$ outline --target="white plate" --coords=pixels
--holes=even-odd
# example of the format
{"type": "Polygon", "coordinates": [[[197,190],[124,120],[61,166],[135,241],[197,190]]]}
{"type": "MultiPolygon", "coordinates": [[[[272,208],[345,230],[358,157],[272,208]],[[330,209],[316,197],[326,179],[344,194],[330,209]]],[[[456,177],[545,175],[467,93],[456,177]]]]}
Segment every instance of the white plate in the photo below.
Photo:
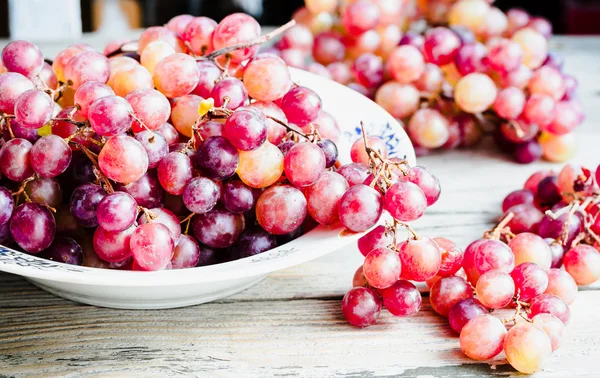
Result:
{"type": "MultiPolygon", "coordinates": [[[[255,284],[272,272],[306,262],[339,249],[356,240],[362,234],[350,234],[343,232],[340,226],[332,227],[320,226],[306,234],[284,245],[258,255],[226,263],[189,269],[146,272],[111,270],[74,266],[50,261],[0,246],[0,271],[21,275],[39,287],[56,295],[79,302],[106,307],[134,309],[153,309],[181,307],[208,302],[234,294],[255,284]]],[[[325,110],[334,116],[343,132],[338,144],[341,162],[348,162],[351,143],[360,136],[360,121],[364,122],[367,134],[383,136],[390,150],[390,156],[406,157],[411,164],[415,163],[414,151],[410,141],[400,124],[385,111],[373,102],[360,94],[337,83],[301,70],[291,69],[293,81],[314,90],[321,96],[325,110]]]]}

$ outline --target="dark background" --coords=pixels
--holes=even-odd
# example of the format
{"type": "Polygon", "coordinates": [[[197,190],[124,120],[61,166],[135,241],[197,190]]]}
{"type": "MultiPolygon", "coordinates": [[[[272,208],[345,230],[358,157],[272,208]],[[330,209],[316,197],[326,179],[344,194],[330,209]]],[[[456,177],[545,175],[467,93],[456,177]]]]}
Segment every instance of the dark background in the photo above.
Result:
{"type": "MultiPolygon", "coordinates": [[[[600,34],[600,0],[496,0],[494,5],[505,11],[513,7],[519,7],[527,10],[533,15],[544,16],[552,22],[556,34],[600,34]]],[[[165,24],[171,17],[180,14],[205,15],[218,21],[230,13],[244,11],[231,0],[138,0],[141,16],[141,27],[165,24]]],[[[303,5],[303,0],[263,0],[263,13],[259,15],[254,15],[262,25],[279,25],[288,21],[294,11],[303,5]]],[[[83,28],[84,32],[93,31],[94,7],[94,0],[81,0],[83,28]]],[[[0,0],[0,37],[8,37],[8,0],[0,0]]]]}

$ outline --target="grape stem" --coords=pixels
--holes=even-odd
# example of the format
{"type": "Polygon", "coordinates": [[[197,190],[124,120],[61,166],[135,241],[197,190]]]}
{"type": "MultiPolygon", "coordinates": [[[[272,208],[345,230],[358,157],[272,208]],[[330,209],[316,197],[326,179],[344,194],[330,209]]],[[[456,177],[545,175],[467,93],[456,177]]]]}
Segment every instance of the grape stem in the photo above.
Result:
{"type": "Polygon", "coordinates": [[[8,118],[2,118],[2,125],[5,125],[9,133],[10,139],[14,139],[15,137],[14,133],[11,126],[10,125],[10,119],[8,118]]]}
{"type": "Polygon", "coordinates": [[[288,132],[292,132],[301,136],[307,139],[309,139],[309,135],[308,135],[289,126],[289,125],[282,121],[274,117],[268,115],[265,117],[274,121],[284,127],[288,132]]]}
{"type": "Polygon", "coordinates": [[[184,233],[186,235],[188,235],[189,229],[191,223],[191,219],[197,214],[194,213],[192,213],[189,215],[184,219],[180,221],[180,224],[186,223],[186,225],[184,233]]]}
{"type": "Polygon", "coordinates": [[[421,238],[411,226],[407,223],[402,222],[395,220],[395,223],[407,229],[412,235],[415,240],[420,240],[421,238]]]}
{"type": "Polygon", "coordinates": [[[138,211],[142,212],[144,215],[148,223],[158,218],[158,215],[150,210],[144,207],[140,206],[138,206],[138,211]]]}
{"type": "MultiPolygon", "coordinates": [[[[27,193],[25,192],[25,188],[28,183],[32,181],[36,178],[35,174],[25,179],[21,184],[19,188],[16,192],[11,193],[15,198],[16,196],[17,203],[19,198],[19,197],[22,193],[25,198],[26,203],[27,202],[31,202],[31,200],[27,193]]],[[[55,209],[54,212],[56,212],[55,209]]]]}
{"type": "Polygon", "coordinates": [[[213,60],[222,55],[228,54],[236,50],[262,44],[270,40],[278,35],[283,33],[292,27],[296,24],[295,20],[292,20],[269,33],[268,33],[253,40],[249,41],[242,42],[216,50],[203,57],[200,57],[196,60],[213,60]]]}
{"type": "Polygon", "coordinates": [[[504,216],[501,220],[493,229],[489,230],[484,233],[484,238],[495,240],[499,240],[502,234],[506,234],[512,237],[514,236],[507,225],[514,217],[514,213],[510,212],[504,216]]]}
{"type": "Polygon", "coordinates": [[[114,193],[114,189],[108,178],[103,174],[99,167],[97,160],[97,155],[95,154],[86,147],[81,144],[76,142],[70,141],[73,145],[80,149],[88,158],[92,163],[94,167],[93,171],[95,175],[99,181],[103,182],[105,191],[110,194],[114,193]]]}

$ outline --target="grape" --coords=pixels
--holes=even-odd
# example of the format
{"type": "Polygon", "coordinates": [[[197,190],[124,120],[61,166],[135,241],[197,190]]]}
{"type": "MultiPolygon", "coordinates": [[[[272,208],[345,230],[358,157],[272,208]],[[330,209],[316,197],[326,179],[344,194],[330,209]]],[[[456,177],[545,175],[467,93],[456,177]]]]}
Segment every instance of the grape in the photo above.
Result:
{"type": "Polygon", "coordinates": [[[111,95],[97,99],[89,108],[88,114],[90,125],[94,131],[100,135],[109,137],[121,134],[131,127],[133,121],[132,112],[132,108],[126,100],[120,97],[111,95]]]}
{"type": "Polygon", "coordinates": [[[352,79],[352,72],[348,64],[341,62],[333,62],[326,67],[329,72],[331,79],[341,84],[345,85],[349,83],[352,79]]]}
{"type": "Polygon", "coordinates": [[[543,130],[555,135],[564,135],[571,132],[582,122],[581,113],[577,105],[572,102],[562,101],[556,104],[556,112],[554,120],[549,124],[542,127],[543,130]]]}
{"type": "Polygon", "coordinates": [[[372,286],[379,289],[384,289],[388,288],[399,280],[401,269],[401,263],[397,253],[391,249],[385,248],[376,248],[369,253],[366,257],[363,266],[363,272],[368,283],[372,286]]]}
{"type": "MultiPolygon", "coordinates": [[[[524,232],[535,232],[539,229],[539,225],[544,221],[544,214],[532,204],[519,204],[521,205],[516,205],[508,209],[506,213],[511,212],[514,214],[514,218],[509,222],[509,226],[512,232],[516,234],[524,232]]],[[[540,232],[540,236],[547,237],[541,234],[540,232]]]]}
{"type": "Polygon", "coordinates": [[[4,245],[5,246],[9,246],[14,243],[12,236],[10,232],[10,226],[9,222],[8,222],[3,225],[0,225],[0,244],[4,245]]]}
{"type": "Polygon", "coordinates": [[[11,114],[14,112],[16,102],[20,95],[27,91],[32,90],[34,87],[32,82],[21,74],[8,72],[10,73],[6,73],[0,74],[0,111],[4,113],[11,114]]]}
{"type": "Polygon", "coordinates": [[[256,214],[258,223],[268,232],[273,234],[280,235],[290,233],[299,227],[305,219],[307,211],[307,202],[301,191],[289,185],[272,186],[261,194],[256,205],[256,214]]]}
{"type": "Polygon", "coordinates": [[[380,218],[382,211],[382,196],[378,191],[364,184],[358,184],[349,188],[340,200],[338,207],[338,214],[341,224],[345,227],[354,232],[363,232],[374,226],[380,218]]]}
{"type": "Polygon", "coordinates": [[[553,239],[548,238],[543,240],[548,244],[550,249],[552,257],[552,261],[551,268],[560,268],[563,264],[563,258],[565,251],[563,246],[557,241],[553,239]]]}
{"type": "Polygon", "coordinates": [[[477,73],[472,73],[460,79],[455,88],[455,100],[457,105],[464,111],[470,113],[475,113],[482,112],[491,107],[495,100],[497,95],[497,90],[495,85],[488,75],[477,73]]]}
{"type": "Polygon", "coordinates": [[[33,79],[43,87],[55,90],[58,88],[58,80],[56,74],[52,68],[48,63],[44,62],[42,69],[38,75],[39,76],[33,79]]]}
{"type": "Polygon", "coordinates": [[[515,148],[514,157],[516,161],[522,164],[528,164],[539,159],[542,155],[542,150],[540,144],[534,140],[518,144],[515,148]]]}
{"type": "Polygon", "coordinates": [[[56,207],[60,205],[62,201],[62,192],[59,184],[55,179],[43,178],[38,178],[29,182],[28,182],[25,188],[25,192],[29,195],[31,201],[42,205],[46,205],[52,207],[56,207]]]}
{"type": "Polygon", "coordinates": [[[136,65],[129,68],[123,68],[111,75],[111,82],[110,84],[116,94],[123,97],[136,90],[146,90],[153,89],[154,87],[152,75],[144,66],[136,65]]]}
{"type": "Polygon", "coordinates": [[[430,289],[430,299],[431,305],[434,311],[443,316],[447,317],[450,311],[454,305],[463,300],[473,296],[473,291],[470,285],[461,277],[452,276],[448,277],[444,277],[437,281],[430,289]]]}
{"type": "Polygon", "coordinates": [[[499,319],[491,315],[482,315],[473,318],[466,323],[460,332],[460,346],[463,352],[470,358],[476,360],[485,360],[493,358],[501,352],[503,348],[503,343],[507,333],[505,326],[499,319]]]}
{"type": "Polygon", "coordinates": [[[578,285],[589,285],[600,279],[600,252],[592,246],[584,245],[579,245],[565,252],[563,264],[564,262],[565,269],[573,278],[578,285]]]}
{"type": "Polygon", "coordinates": [[[98,99],[103,97],[110,96],[114,96],[115,94],[111,88],[105,84],[93,81],[88,81],[80,86],[75,92],[73,102],[74,100],[74,104],[78,105],[78,114],[87,119],[89,109],[92,103],[98,99]]]}
{"type": "Polygon", "coordinates": [[[64,73],[65,80],[72,82],[71,86],[75,91],[84,83],[90,81],[94,81],[102,83],[106,83],[108,81],[110,74],[110,68],[108,59],[103,55],[93,51],[84,51],[72,57],[65,66],[64,73]]]}
{"type": "Polygon", "coordinates": [[[509,34],[513,34],[516,31],[524,27],[528,24],[530,20],[530,16],[525,10],[517,8],[513,8],[508,10],[506,14],[509,25],[509,34]]]}
{"type": "Polygon", "coordinates": [[[152,271],[164,269],[170,262],[174,249],[174,244],[170,233],[167,227],[158,223],[150,223],[148,224],[140,225],[131,236],[130,243],[131,251],[135,262],[141,270],[152,271]]]}
{"type": "Polygon", "coordinates": [[[441,251],[435,241],[429,238],[418,238],[420,239],[408,240],[400,243],[397,247],[403,267],[402,275],[403,279],[418,281],[425,281],[435,276],[439,270],[441,265],[441,251]]]}
{"type": "Polygon", "coordinates": [[[526,100],[524,92],[518,88],[510,86],[499,91],[493,106],[498,115],[508,120],[515,120],[520,116],[524,109],[526,100]]]}
{"type": "Polygon", "coordinates": [[[329,139],[323,139],[317,142],[317,146],[323,151],[325,158],[325,167],[330,168],[334,166],[337,161],[338,155],[338,151],[337,147],[333,141],[329,139]]]}
{"type": "Polygon", "coordinates": [[[364,183],[369,175],[369,170],[368,166],[362,163],[351,163],[342,166],[336,171],[345,178],[351,187],[352,186],[364,183]]]}
{"type": "Polygon", "coordinates": [[[393,184],[387,191],[385,195],[385,208],[394,218],[403,222],[410,222],[419,219],[424,213],[427,207],[427,199],[421,189],[416,185],[411,182],[398,182],[400,183],[393,184]]]}
{"type": "Polygon", "coordinates": [[[546,242],[540,236],[530,233],[521,233],[510,241],[509,245],[515,256],[515,265],[518,265],[524,262],[529,262],[534,263],[545,269],[550,269],[552,262],[552,253],[546,242]]]}
{"type": "Polygon", "coordinates": [[[529,122],[537,124],[543,127],[551,123],[554,119],[556,115],[556,105],[552,97],[541,94],[534,94],[526,101],[523,113],[524,116],[529,122]]]}
{"type": "Polygon", "coordinates": [[[435,65],[430,63],[426,63],[422,74],[417,80],[413,82],[414,85],[419,91],[431,94],[439,93],[442,89],[443,79],[443,74],[440,68],[435,65]]]}
{"type": "Polygon", "coordinates": [[[416,185],[422,190],[426,197],[427,201],[427,206],[430,206],[437,202],[440,196],[441,192],[441,187],[439,181],[427,168],[420,166],[416,166],[409,169],[409,173],[406,177],[406,179],[416,185]]]}
{"type": "Polygon", "coordinates": [[[76,188],[71,197],[70,202],[70,210],[73,215],[79,224],[84,227],[94,227],[98,226],[97,214],[96,213],[98,205],[106,195],[106,191],[98,185],[87,183],[76,188]]]}
{"type": "Polygon", "coordinates": [[[40,256],[50,260],[72,265],[83,265],[83,251],[80,245],[74,240],[70,238],[62,237],[63,238],[58,238],[44,251],[40,255],[40,256]]]}
{"type": "Polygon", "coordinates": [[[420,101],[420,97],[419,92],[414,85],[406,84],[401,84],[394,81],[390,81],[383,84],[377,91],[375,95],[375,102],[386,110],[395,118],[404,118],[416,112],[419,107],[420,101]]]}
{"type": "Polygon", "coordinates": [[[181,235],[181,229],[180,222],[176,215],[168,209],[162,208],[153,208],[148,210],[157,217],[154,219],[150,219],[144,214],[140,215],[137,221],[140,225],[151,223],[159,223],[163,225],[168,229],[174,243],[176,243],[181,235]]]}
{"type": "MultiPolygon", "coordinates": [[[[215,50],[227,47],[238,43],[247,42],[259,37],[261,32],[261,28],[257,21],[251,16],[241,13],[234,13],[224,18],[218,25],[214,31],[213,36],[213,45],[215,50]]],[[[240,63],[254,55],[258,49],[257,45],[240,49],[229,53],[232,63],[240,63]]]]}
{"type": "Polygon", "coordinates": [[[45,123],[49,121],[52,116],[53,110],[53,101],[47,93],[37,90],[29,90],[22,93],[16,100],[14,109],[15,121],[21,126],[28,129],[40,129],[45,123]]]}
{"type": "Polygon", "coordinates": [[[514,281],[516,290],[515,293],[519,295],[521,301],[529,302],[530,300],[543,293],[546,289],[548,285],[548,277],[545,271],[534,263],[525,262],[515,267],[515,269],[510,273],[514,281]]]}
{"type": "Polygon", "coordinates": [[[185,52],[186,48],[182,40],[178,38],[176,34],[172,31],[164,27],[158,26],[154,26],[146,29],[140,36],[138,43],[138,51],[142,55],[146,48],[150,44],[155,41],[164,41],[170,44],[172,48],[174,48],[177,53],[185,52]]]}
{"type": "Polygon", "coordinates": [[[503,201],[502,206],[502,211],[505,212],[510,208],[514,206],[524,204],[528,204],[533,205],[535,197],[533,192],[528,189],[519,189],[508,194],[503,201]]]}
{"type": "Polygon", "coordinates": [[[278,106],[271,102],[265,102],[257,101],[250,104],[248,107],[258,109],[265,116],[267,131],[267,140],[277,146],[285,136],[287,132],[286,128],[272,119],[266,117],[272,117],[287,124],[287,119],[284,113],[278,106]]]}
{"type": "Polygon", "coordinates": [[[150,208],[158,207],[163,201],[164,196],[164,192],[155,173],[153,172],[148,172],[136,181],[124,185],[119,183],[114,189],[125,192],[131,195],[139,206],[150,208]]]}
{"type": "MultiPolygon", "coordinates": [[[[360,138],[355,141],[351,147],[350,156],[353,162],[362,164],[369,165],[371,160],[367,151],[365,147],[365,142],[363,138],[360,138]]],[[[384,158],[388,158],[388,148],[385,142],[381,137],[375,136],[367,136],[367,144],[370,149],[377,152],[377,153],[384,158]]]]}
{"type": "Polygon", "coordinates": [[[11,192],[5,188],[0,186],[0,226],[4,225],[9,221],[14,209],[14,202],[12,198],[11,192]]]}
{"type": "Polygon", "coordinates": [[[552,353],[552,346],[550,338],[544,331],[529,323],[522,323],[514,326],[508,331],[504,340],[504,351],[509,362],[515,369],[522,373],[531,374],[540,370],[543,362],[552,353]]]}
{"type": "Polygon", "coordinates": [[[377,292],[371,288],[363,287],[353,287],[344,297],[342,301],[342,312],[347,321],[351,324],[358,327],[366,327],[376,322],[376,321],[380,314],[382,302],[377,292]]]}
{"type": "Polygon", "coordinates": [[[178,152],[171,152],[159,162],[158,171],[158,178],[162,187],[169,193],[175,195],[182,195],[185,187],[188,182],[192,177],[192,167],[190,158],[185,154],[178,152]]]}
{"type": "Polygon", "coordinates": [[[173,98],[184,96],[192,92],[198,84],[199,80],[199,71],[195,59],[188,55],[180,53],[177,53],[166,57],[159,62],[155,67],[152,77],[157,90],[164,94],[166,97],[173,98]]]}
{"type": "Polygon", "coordinates": [[[160,40],[156,40],[147,45],[143,52],[141,54],[140,60],[143,67],[152,75],[157,64],[163,59],[167,57],[176,53],[175,49],[167,42],[160,40]]]}
{"type": "Polygon", "coordinates": [[[546,160],[554,162],[561,162],[570,159],[574,154],[577,140],[575,138],[573,133],[561,135],[555,135],[543,132],[539,138],[539,141],[542,147],[543,152],[543,156],[546,160]]]}
{"type": "Polygon", "coordinates": [[[583,195],[587,195],[592,193],[594,189],[592,174],[587,168],[573,164],[566,164],[557,176],[558,186],[561,192],[564,193],[563,197],[568,203],[570,200],[570,194],[583,195]]]}
{"type": "Polygon", "coordinates": [[[94,246],[94,250],[102,260],[109,262],[118,262],[125,261],[131,257],[131,253],[130,242],[132,234],[136,231],[136,227],[130,227],[122,231],[108,231],[99,226],[95,231],[93,240],[94,246]]]}
{"type": "Polygon", "coordinates": [[[379,85],[383,82],[383,62],[381,58],[369,52],[367,52],[359,56],[352,65],[352,72],[357,82],[363,85],[367,88],[372,88],[379,85]]]}
{"type": "Polygon", "coordinates": [[[284,168],[284,157],[281,151],[275,146],[268,142],[264,142],[258,149],[251,151],[239,151],[239,164],[237,169],[237,173],[240,179],[247,185],[254,188],[265,188],[275,183],[282,175],[284,168]]]}
{"type": "Polygon", "coordinates": [[[72,151],[66,142],[61,138],[55,135],[48,135],[39,139],[33,146],[30,151],[30,162],[33,169],[40,177],[49,178],[55,177],[64,172],[68,167],[71,161],[72,155],[72,151]]]}
{"type": "Polygon", "coordinates": [[[377,248],[384,248],[390,246],[393,242],[393,236],[391,232],[388,232],[385,226],[377,226],[372,230],[358,240],[358,247],[359,251],[364,255],[362,256],[367,256],[370,251],[377,248]]]}
{"type": "Polygon", "coordinates": [[[341,39],[342,39],[338,33],[332,32],[324,32],[315,36],[312,54],[315,61],[321,64],[326,65],[336,62],[341,62],[346,54],[346,48],[341,39]]]}
{"type": "Polygon", "coordinates": [[[245,226],[244,218],[242,214],[234,214],[217,206],[208,213],[197,215],[192,218],[191,226],[194,236],[204,244],[214,248],[225,248],[234,244],[241,234],[245,226]]]}
{"type": "Polygon", "coordinates": [[[51,212],[45,207],[41,205],[33,203],[25,203],[18,206],[15,210],[10,221],[10,232],[13,239],[22,249],[31,254],[36,254],[49,247],[54,238],[56,228],[56,224],[51,212]]]}
{"type": "Polygon", "coordinates": [[[237,245],[240,251],[240,256],[241,258],[253,256],[277,247],[277,242],[275,236],[268,233],[260,228],[253,229],[244,231],[238,240],[237,245]]]}
{"type": "Polygon", "coordinates": [[[394,315],[402,317],[415,315],[420,310],[422,303],[422,298],[420,292],[413,284],[408,281],[403,280],[399,280],[383,291],[382,295],[384,304],[387,310],[394,315]]]}
{"type": "Polygon", "coordinates": [[[257,149],[267,140],[267,134],[266,119],[261,113],[253,108],[245,107],[237,109],[227,120],[223,127],[223,136],[236,148],[243,151],[248,151],[257,149]]]}
{"type": "Polygon", "coordinates": [[[535,30],[527,27],[519,30],[512,35],[512,40],[518,43],[521,47],[523,51],[523,62],[528,68],[535,69],[542,65],[546,58],[548,50],[546,38],[535,30]]]}
{"type": "Polygon", "coordinates": [[[425,61],[422,53],[418,48],[410,45],[398,46],[393,50],[388,58],[387,65],[387,69],[395,80],[403,84],[408,84],[418,79],[425,72],[425,61]]]}
{"type": "MultiPolygon", "coordinates": [[[[296,49],[304,51],[311,51],[314,43],[314,38],[309,28],[301,24],[297,24],[285,32],[284,32],[280,39],[277,43],[277,47],[279,50],[296,49]]],[[[314,12],[315,14],[320,12],[314,12]]],[[[334,3],[333,1],[330,2],[334,3]]]]}
{"type": "Polygon", "coordinates": [[[461,0],[452,5],[448,16],[449,24],[455,26],[464,26],[475,31],[479,30],[484,27],[490,10],[490,6],[486,1],[480,0],[461,0]]]}
{"type": "Polygon", "coordinates": [[[170,146],[175,144],[179,142],[179,134],[175,127],[168,123],[165,123],[159,127],[156,131],[160,133],[166,140],[168,145],[170,146]]]}
{"type": "Polygon", "coordinates": [[[512,278],[509,274],[499,270],[490,270],[482,275],[477,282],[476,289],[476,293],[477,297],[486,308],[497,309],[502,308],[508,305],[511,301],[515,292],[515,284],[512,278]]]}
{"type": "Polygon", "coordinates": [[[235,174],[239,161],[239,155],[238,150],[229,143],[225,138],[218,136],[213,136],[206,139],[199,147],[194,157],[194,161],[206,177],[217,180],[223,180],[229,178],[235,174]]]}
{"type": "Polygon", "coordinates": [[[518,68],[523,63],[523,50],[519,44],[509,39],[501,39],[490,46],[488,57],[489,66],[494,70],[501,73],[507,72],[511,72],[518,68]]]}
{"type": "Polygon", "coordinates": [[[186,235],[181,235],[174,249],[173,255],[171,259],[172,269],[181,269],[192,268],[198,265],[200,259],[201,251],[200,247],[193,237],[186,235]]]}
{"type": "Polygon", "coordinates": [[[65,80],[64,75],[64,71],[65,67],[72,57],[84,51],[94,51],[93,48],[89,48],[85,46],[72,45],[61,51],[57,54],[52,64],[52,67],[57,76],[57,79],[64,82],[65,80]]]}
{"type": "Polygon", "coordinates": [[[287,178],[292,184],[298,187],[313,185],[321,176],[325,170],[325,156],[322,150],[315,144],[308,142],[301,142],[292,147],[286,155],[284,159],[284,171],[287,178]]]}
{"type": "Polygon", "coordinates": [[[469,246],[467,249],[474,248],[469,252],[471,260],[467,264],[467,250],[465,252],[465,260],[464,267],[470,282],[475,285],[482,274],[492,270],[498,270],[509,273],[514,269],[514,255],[508,246],[500,241],[488,239],[482,241],[476,245],[469,246]]]}
{"type": "Polygon", "coordinates": [[[217,24],[215,21],[207,17],[194,17],[187,25],[185,29],[181,34],[181,37],[193,54],[201,56],[209,53],[213,51],[213,44],[212,40],[217,24]]]}
{"type": "Polygon", "coordinates": [[[30,160],[32,145],[29,141],[21,138],[17,138],[7,141],[0,149],[0,170],[7,178],[13,181],[19,182],[31,176],[34,172],[30,160]]]}
{"type": "Polygon", "coordinates": [[[373,97],[372,89],[368,89],[362,85],[361,84],[352,82],[347,85],[347,87],[359,93],[368,98],[372,99],[373,97]]]}
{"type": "Polygon", "coordinates": [[[216,82],[212,90],[210,96],[215,100],[215,106],[220,107],[225,106],[225,98],[229,99],[226,108],[234,110],[245,104],[248,99],[248,94],[243,82],[238,79],[231,77],[227,77],[216,82]]]}
{"type": "Polygon", "coordinates": [[[246,186],[242,181],[237,180],[227,181],[223,186],[221,201],[224,207],[232,213],[243,213],[252,209],[255,203],[253,191],[250,187],[246,186]]]}
{"type": "Polygon", "coordinates": [[[306,53],[300,50],[296,49],[289,49],[280,51],[279,55],[284,62],[290,67],[304,69],[305,65],[306,53]]]}
{"type": "Polygon", "coordinates": [[[39,48],[35,45],[29,42],[21,40],[11,42],[5,46],[2,52],[2,63],[7,71],[21,74],[27,77],[32,78],[39,74],[43,66],[43,56],[39,48]]]}
{"type": "Polygon", "coordinates": [[[373,3],[366,0],[360,0],[345,7],[342,16],[342,23],[347,31],[350,35],[357,36],[377,26],[381,18],[380,9],[373,3]]]}
{"type": "Polygon", "coordinates": [[[556,176],[552,175],[544,178],[540,180],[537,186],[537,198],[540,203],[544,206],[553,206],[561,201],[562,197],[560,189],[558,185],[558,180],[556,176]]]}
{"type": "Polygon", "coordinates": [[[252,59],[244,69],[243,80],[249,96],[259,101],[274,101],[284,96],[288,91],[292,84],[288,67],[282,59],[270,54],[258,54],[252,59]]]}
{"type": "Polygon", "coordinates": [[[315,92],[310,89],[303,87],[294,87],[282,98],[280,106],[287,118],[289,122],[299,125],[306,125],[316,119],[321,109],[321,99],[315,92]]]}
{"type": "Polygon", "coordinates": [[[183,14],[174,17],[170,19],[168,23],[166,24],[166,28],[170,30],[179,36],[182,35],[186,28],[193,19],[194,21],[194,16],[187,14],[183,14]]]}
{"type": "Polygon", "coordinates": [[[168,121],[171,111],[171,105],[165,96],[161,93],[153,89],[140,89],[129,92],[125,97],[138,120],[133,121],[132,130],[137,133],[146,129],[155,130],[159,128],[168,121]],[[138,122],[139,119],[142,123],[138,122]]]}
{"type": "Polygon", "coordinates": [[[148,169],[156,168],[160,162],[169,152],[169,148],[167,141],[163,135],[157,132],[149,130],[144,130],[136,135],[135,138],[142,146],[146,152],[148,156],[148,169]]]}
{"type": "Polygon", "coordinates": [[[424,38],[423,50],[426,61],[441,66],[451,63],[454,59],[457,52],[461,45],[461,42],[456,33],[447,28],[441,27],[437,27],[426,31],[424,38]]]}
{"type": "Polygon", "coordinates": [[[578,290],[576,282],[570,274],[563,270],[552,268],[547,271],[548,279],[548,286],[544,293],[556,296],[558,297],[568,304],[572,304],[575,299],[578,290]]]}
{"type": "Polygon", "coordinates": [[[545,66],[536,70],[533,74],[528,86],[529,91],[533,94],[540,94],[550,96],[556,101],[562,99],[565,93],[566,89],[564,80],[560,71],[552,67],[545,66]]]}
{"type": "Polygon", "coordinates": [[[553,351],[559,348],[566,333],[565,326],[562,321],[552,314],[542,313],[537,315],[532,318],[532,324],[545,332],[551,341],[552,351],[553,351]]]}
{"type": "Polygon", "coordinates": [[[171,114],[171,119],[174,126],[180,133],[188,137],[191,137],[193,133],[192,129],[198,118],[198,109],[203,99],[198,96],[189,94],[178,98],[173,106],[171,114]]]}
{"type": "Polygon", "coordinates": [[[552,25],[547,19],[540,17],[532,17],[529,21],[527,25],[527,27],[529,27],[535,30],[541,34],[546,38],[550,38],[552,35],[552,25]]]}
{"type": "Polygon", "coordinates": [[[559,239],[566,223],[568,218],[568,233],[565,241],[567,246],[571,244],[580,231],[581,227],[581,219],[575,215],[562,214],[557,219],[553,219],[547,215],[542,217],[539,223],[538,230],[538,235],[543,238],[559,239]]]}
{"type": "Polygon", "coordinates": [[[459,73],[464,76],[476,72],[485,72],[488,68],[489,63],[487,58],[488,52],[485,46],[480,43],[476,42],[472,43],[464,44],[457,52],[454,58],[454,63],[459,73]]]}
{"type": "Polygon", "coordinates": [[[121,183],[131,183],[141,178],[146,172],[148,168],[149,162],[148,156],[142,144],[133,138],[126,135],[117,135],[108,140],[102,149],[98,157],[98,163],[101,170],[107,177],[114,181],[121,183]]]}
{"type": "Polygon", "coordinates": [[[461,268],[463,260],[463,255],[464,253],[455,243],[448,239],[439,237],[437,238],[433,238],[433,240],[437,245],[440,250],[441,254],[441,262],[439,270],[437,273],[438,276],[445,277],[451,276],[455,274],[461,268]]]}
{"type": "Polygon", "coordinates": [[[416,111],[409,121],[408,128],[408,132],[412,139],[419,145],[428,148],[436,148],[440,147],[446,143],[450,137],[449,132],[449,124],[446,118],[436,109],[423,108],[416,111]]]}
{"type": "Polygon", "coordinates": [[[338,205],[342,197],[349,187],[347,181],[339,174],[334,172],[324,171],[315,183],[307,187],[305,191],[305,195],[307,200],[307,209],[312,218],[321,224],[333,224],[339,220],[338,211],[338,205]]]}
{"type": "Polygon", "coordinates": [[[96,213],[98,225],[107,231],[123,231],[133,225],[137,217],[138,210],[136,201],[130,194],[123,192],[115,192],[106,196],[98,203],[96,213]]]}
{"type": "Polygon", "coordinates": [[[454,331],[460,334],[462,329],[466,325],[468,321],[472,319],[488,313],[487,309],[475,298],[467,298],[458,302],[453,306],[448,315],[448,320],[451,327],[454,331]]]}
{"type": "Polygon", "coordinates": [[[363,266],[361,265],[356,271],[353,277],[353,279],[352,283],[353,287],[365,287],[369,284],[368,283],[363,273],[363,266]]]}
{"type": "Polygon", "coordinates": [[[551,314],[555,316],[559,319],[566,325],[570,318],[570,313],[569,306],[560,298],[556,296],[547,294],[542,294],[532,299],[531,304],[529,316],[531,318],[535,317],[537,314],[546,313],[551,314]]]}
{"type": "Polygon", "coordinates": [[[554,171],[550,170],[542,170],[544,171],[539,171],[531,175],[526,181],[524,185],[524,188],[529,190],[533,192],[535,196],[536,194],[537,196],[537,189],[540,181],[545,178],[549,176],[554,176],[556,175],[554,171]]]}
{"type": "Polygon", "coordinates": [[[423,51],[424,45],[424,37],[420,34],[416,32],[409,30],[405,33],[404,33],[398,44],[398,46],[409,45],[415,46],[415,47],[419,48],[419,50],[423,51]]]}
{"type": "Polygon", "coordinates": [[[189,181],[186,186],[183,193],[183,200],[187,208],[192,212],[199,214],[203,214],[211,210],[217,203],[221,197],[222,190],[219,184],[216,183],[210,179],[205,177],[196,177],[189,181]]]}

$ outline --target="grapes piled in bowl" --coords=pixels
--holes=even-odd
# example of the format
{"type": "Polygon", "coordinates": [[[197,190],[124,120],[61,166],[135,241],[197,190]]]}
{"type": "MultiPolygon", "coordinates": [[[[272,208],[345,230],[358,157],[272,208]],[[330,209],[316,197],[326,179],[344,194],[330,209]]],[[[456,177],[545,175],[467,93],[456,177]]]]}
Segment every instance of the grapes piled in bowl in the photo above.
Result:
{"type": "Polygon", "coordinates": [[[305,0],[305,7],[297,11],[293,17],[299,24],[286,32],[276,46],[281,57],[291,66],[301,68],[344,84],[371,98],[404,124],[418,154],[425,154],[432,150],[470,147],[478,143],[484,134],[493,134],[499,148],[520,163],[529,163],[542,158],[551,161],[566,161],[575,151],[574,129],[584,121],[583,109],[574,96],[578,80],[563,71],[563,60],[549,50],[548,41],[552,34],[552,24],[540,17],[534,17],[519,9],[511,9],[506,14],[485,0],[438,0],[408,1],[376,0],[345,0],[341,2],[326,0],[305,0]]]}

